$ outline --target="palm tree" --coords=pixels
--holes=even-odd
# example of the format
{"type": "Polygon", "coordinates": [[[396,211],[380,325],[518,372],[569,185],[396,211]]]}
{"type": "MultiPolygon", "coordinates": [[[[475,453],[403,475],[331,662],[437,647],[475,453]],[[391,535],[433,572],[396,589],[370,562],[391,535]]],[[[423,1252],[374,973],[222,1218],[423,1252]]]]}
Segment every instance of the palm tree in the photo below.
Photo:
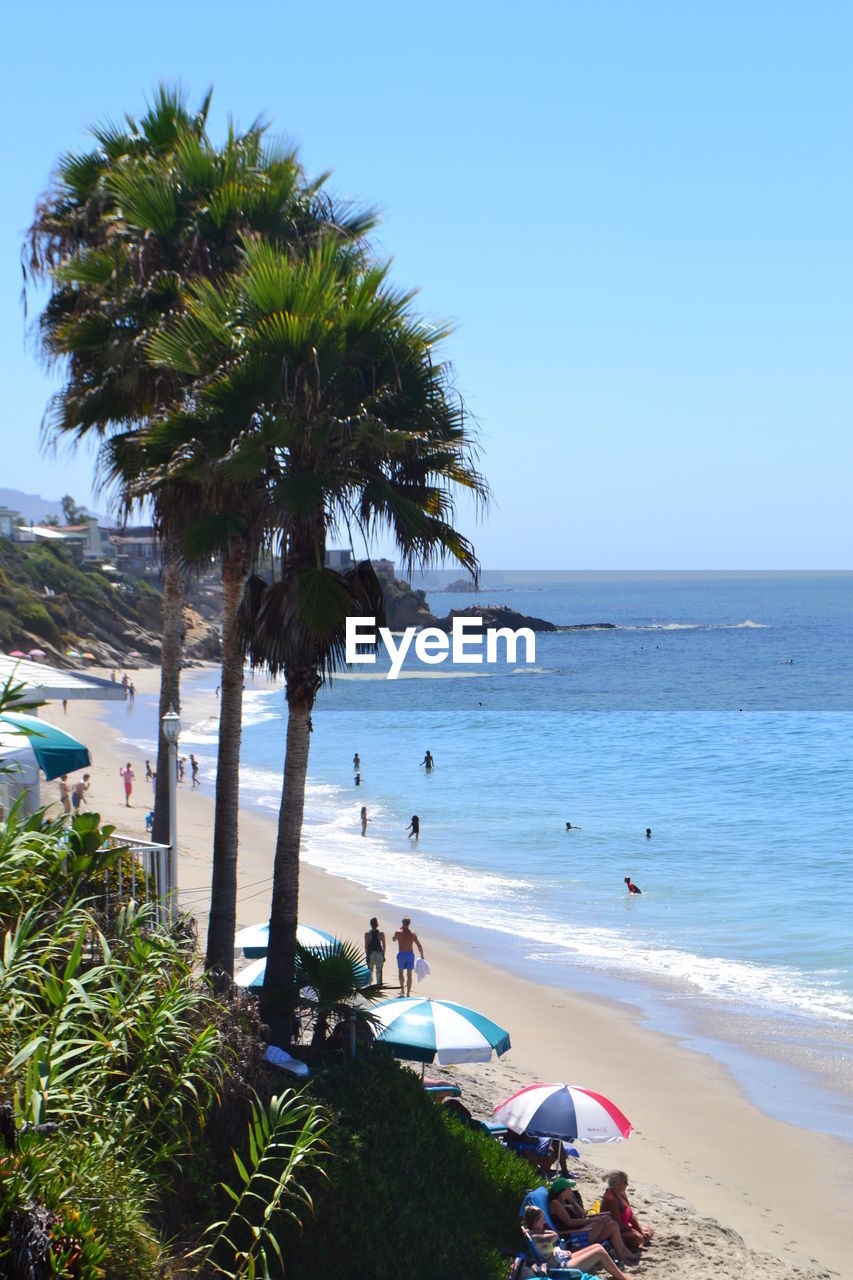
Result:
{"type": "MultiPolygon", "coordinates": [[[[62,157],[28,234],[24,265],[28,282],[49,282],[52,291],[37,324],[41,348],[47,363],[62,362],[65,382],[48,407],[44,424],[46,439],[76,443],[91,433],[102,441],[137,433],[191,395],[193,372],[154,369],[145,358],[145,341],[166,316],[181,312],[189,282],[233,271],[238,261],[243,233],[262,232],[276,245],[297,251],[325,236],[357,243],[375,222],[375,215],[339,205],[324,192],[325,176],[309,182],[293,151],[271,144],[261,121],[240,132],[231,126],[225,144],[215,148],[205,132],[211,94],[193,114],[179,91],[161,86],[143,119],[93,129],[97,145],[91,153],[62,157]]],[[[223,667],[213,860],[213,898],[208,940],[208,963],[232,972],[235,875],[222,866],[237,859],[238,772],[243,656],[235,623],[237,601],[255,550],[251,532],[233,529],[223,544],[220,529],[207,547],[195,536],[195,556],[217,550],[221,555],[224,591],[223,667]]],[[[171,704],[179,708],[186,522],[202,513],[218,518],[222,511],[198,509],[199,489],[179,481],[173,487],[158,482],[152,510],[165,549],[160,721],[171,704]]],[[[145,498],[144,477],[154,472],[142,456],[134,458],[126,475],[118,464],[133,453],[124,443],[102,454],[102,475],[117,482],[126,510],[145,498]]],[[[168,754],[161,728],[159,744],[154,839],[168,842],[168,754]]],[[[163,471],[161,450],[154,470],[163,471]]]]}
{"type": "Polygon", "coordinates": [[[267,1020],[292,1006],[300,847],[312,712],[319,687],[343,662],[345,617],[379,611],[378,584],[368,564],[344,576],[325,568],[326,537],[333,530],[355,531],[367,540],[379,529],[388,529],[407,563],[453,557],[476,575],[478,566],[472,546],[454,527],[454,489],[465,488],[481,501],[488,499],[487,485],[475,468],[462,405],[451,389],[449,370],[436,356],[447,329],[429,327],[412,313],[411,296],[394,291],[387,283],[387,268],[362,263],[341,245],[325,240],[303,258],[285,257],[263,239],[246,240],[244,266],[227,285],[191,287],[185,315],[161,330],[148,344],[153,360],[170,373],[190,362],[211,372],[198,381],[193,413],[201,422],[220,415],[247,426],[220,465],[229,475],[264,474],[268,489],[269,515],[281,556],[281,580],[254,590],[250,609],[251,660],[285,676],[288,712],[284,774],[275,859],[268,956],[262,1003],[267,1020]]]}
{"type": "Polygon", "coordinates": [[[311,1043],[315,1046],[322,1044],[341,1023],[353,1023],[359,1032],[372,1027],[372,1020],[367,1006],[383,997],[382,985],[370,985],[360,950],[352,943],[336,939],[319,947],[307,948],[297,943],[295,951],[295,984],[300,993],[300,1004],[313,1012],[314,1022],[311,1043]]]}

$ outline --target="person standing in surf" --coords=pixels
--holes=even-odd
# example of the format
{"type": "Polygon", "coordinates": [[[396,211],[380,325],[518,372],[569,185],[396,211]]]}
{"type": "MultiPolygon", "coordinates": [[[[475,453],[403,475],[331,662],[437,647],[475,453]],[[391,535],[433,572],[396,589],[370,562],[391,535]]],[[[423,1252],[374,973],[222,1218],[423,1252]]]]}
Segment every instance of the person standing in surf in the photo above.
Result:
{"type": "Polygon", "coordinates": [[[630,895],[641,895],[642,891],[632,882],[629,876],[625,876],[624,880],[630,895]]]}
{"type": "Polygon", "coordinates": [[[409,827],[406,829],[410,839],[417,843],[419,838],[419,819],[418,815],[413,815],[409,827]]]}
{"type": "Polygon", "coordinates": [[[434,758],[429,750],[427,750],[424,759],[420,762],[421,766],[425,766],[427,772],[431,772],[435,764],[434,758]]]}

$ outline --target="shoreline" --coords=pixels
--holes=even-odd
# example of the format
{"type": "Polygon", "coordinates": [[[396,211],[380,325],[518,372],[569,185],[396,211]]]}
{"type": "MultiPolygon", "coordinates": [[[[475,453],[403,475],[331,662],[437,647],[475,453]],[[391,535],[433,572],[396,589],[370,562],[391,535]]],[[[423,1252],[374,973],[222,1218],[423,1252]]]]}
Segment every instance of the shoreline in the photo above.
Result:
{"type": "MultiPolygon", "coordinates": [[[[627,1166],[640,1204],[648,1201],[651,1220],[666,1194],[644,1188],[671,1188],[692,1205],[702,1221],[713,1218],[744,1237],[750,1250],[762,1251],[805,1268],[804,1275],[826,1275],[816,1265],[843,1273],[848,1254],[841,1241],[850,1234],[853,1149],[845,1142],[774,1120],[752,1104],[719,1061],[679,1043],[676,1036],[643,1025],[643,1011],[635,1004],[540,984],[496,965],[491,946],[454,934],[454,923],[421,913],[417,920],[432,968],[427,994],[457,999],[481,1010],[509,1028],[514,1043],[509,1059],[458,1070],[465,1080],[463,1096],[480,1097],[485,1087],[491,1105],[531,1078],[569,1079],[608,1094],[629,1115],[637,1130],[631,1144],[617,1149],[582,1146],[583,1166],[601,1175],[616,1161],[627,1166]]],[[[70,704],[67,718],[56,705],[43,709],[45,716],[83,737],[93,754],[93,807],[121,831],[144,838],[144,818],[152,796],[144,780],[144,761],[135,760],[137,805],[124,811],[117,771],[128,750],[118,732],[104,722],[102,705],[70,704]]],[[[392,905],[352,881],[304,863],[301,870],[301,909],[305,920],[358,941],[370,915],[378,914],[387,934],[392,905]]],[[[191,792],[187,783],[182,789],[179,827],[181,900],[203,921],[203,906],[209,887],[209,835],[212,823],[212,795],[191,792]]],[[[247,925],[264,916],[268,899],[275,814],[242,809],[238,924],[247,925]]],[[[217,714],[213,696],[188,694],[182,712],[188,724],[217,714]]],[[[144,726],[142,708],[128,708],[128,729],[135,738],[151,738],[154,724],[144,726]]],[[[140,694],[157,691],[157,670],[133,673],[140,694]]],[[[669,1258],[663,1245],[653,1258],[662,1276],[687,1258],[669,1258]]],[[[44,787],[45,799],[55,799],[56,783],[44,787]]]]}

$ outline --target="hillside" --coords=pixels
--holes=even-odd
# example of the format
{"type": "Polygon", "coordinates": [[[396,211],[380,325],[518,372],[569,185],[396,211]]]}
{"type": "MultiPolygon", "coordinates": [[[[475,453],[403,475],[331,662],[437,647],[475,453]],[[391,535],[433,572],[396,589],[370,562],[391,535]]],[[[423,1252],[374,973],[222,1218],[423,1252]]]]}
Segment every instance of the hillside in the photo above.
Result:
{"type": "MultiPolygon", "coordinates": [[[[127,665],[129,653],[136,650],[142,662],[159,661],[162,596],[156,584],[127,577],[115,582],[94,568],[77,564],[67,549],[50,545],[17,544],[0,537],[0,649],[28,651],[33,648],[43,648],[57,665],[71,665],[65,653],[70,648],[92,653],[101,665],[127,665]]],[[[190,609],[185,612],[187,638],[186,653],[189,658],[216,658],[219,649],[218,628],[190,609]]]]}

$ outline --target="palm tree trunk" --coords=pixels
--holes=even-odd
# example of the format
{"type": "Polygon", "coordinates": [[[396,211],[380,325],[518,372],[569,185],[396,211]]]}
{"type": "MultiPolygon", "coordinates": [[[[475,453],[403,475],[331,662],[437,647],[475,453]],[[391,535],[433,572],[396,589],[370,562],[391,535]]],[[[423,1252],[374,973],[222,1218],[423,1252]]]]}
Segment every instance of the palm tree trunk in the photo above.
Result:
{"type": "Polygon", "coordinates": [[[225,551],[222,565],[223,607],[219,729],[215,801],[211,898],[207,940],[206,967],[220,974],[233,978],[237,887],[239,779],[245,649],[240,637],[237,618],[247,569],[245,549],[242,543],[234,542],[225,551]]]}
{"type": "Polygon", "coordinates": [[[172,706],[176,712],[180,712],[180,681],[183,647],[183,623],[184,577],[181,565],[172,548],[167,546],[163,580],[163,614],[161,652],[161,677],[159,707],[159,733],[156,772],[156,783],[152,837],[154,842],[168,845],[170,838],[169,797],[169,749],[162,728],[162,718],[172,706]]]}
{"type": "Polygon", "coordinates": [[[289,1042],[294,994],[294,964],[299,892],[299,864],[311,727],[310,717],[313,699],[305,690],[305,684],[288,681],[288,716],[284,775],[275,854],[268,949],[264,983],[261,995],[261,1013],[276,1038],[289,1042]]]}

